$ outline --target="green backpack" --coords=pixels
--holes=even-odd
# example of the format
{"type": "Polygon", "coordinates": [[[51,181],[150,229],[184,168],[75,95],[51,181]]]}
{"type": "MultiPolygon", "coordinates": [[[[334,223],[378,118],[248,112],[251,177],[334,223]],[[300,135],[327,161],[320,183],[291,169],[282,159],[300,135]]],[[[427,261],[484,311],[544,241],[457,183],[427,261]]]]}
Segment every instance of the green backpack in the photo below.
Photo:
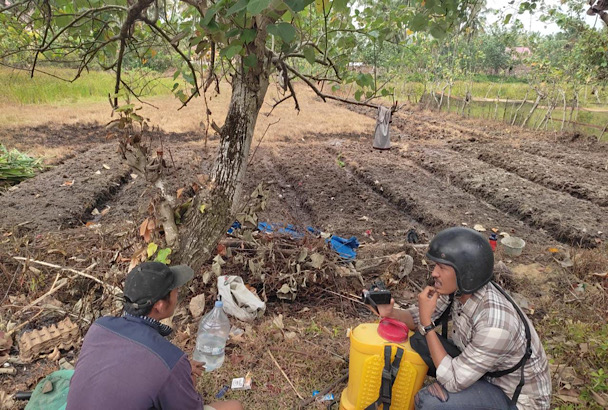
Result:
{"type": "Polygon", "coordinates": [[[65,410],[67,403],[67,399],[70,382],[75,370],[67,370],[65,369],[56,371],[52,373],[39,382],[33,392],[25,409],[28,410],[65,410]]]}

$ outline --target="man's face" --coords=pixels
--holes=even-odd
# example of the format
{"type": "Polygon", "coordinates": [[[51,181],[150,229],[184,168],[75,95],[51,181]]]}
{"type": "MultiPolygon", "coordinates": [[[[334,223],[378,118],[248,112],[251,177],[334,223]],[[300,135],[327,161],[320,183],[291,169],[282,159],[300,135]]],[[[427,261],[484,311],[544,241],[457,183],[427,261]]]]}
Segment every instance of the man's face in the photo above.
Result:
{"type": "Polygon", "coordinates": [[[451,266],[443,264],[436,263],[434,270],[433,268],[432,276],[434,280],[434,286],[436,290],[439,294],[448,295],[453,293],[458,290],[457,280],[455,270],[451,266]]]}

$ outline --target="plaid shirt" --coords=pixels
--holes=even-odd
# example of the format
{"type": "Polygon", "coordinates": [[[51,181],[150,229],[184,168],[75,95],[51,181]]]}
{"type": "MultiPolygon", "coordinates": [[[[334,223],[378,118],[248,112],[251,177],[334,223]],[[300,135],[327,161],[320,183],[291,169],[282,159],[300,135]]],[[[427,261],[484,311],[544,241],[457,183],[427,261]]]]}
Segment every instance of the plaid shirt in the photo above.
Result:
{"type": "MultiPolygon", "coordinates": [[[[475,292],[463,305],[456,297],[452,306],[451,315],[453,322],[450,338],[463,352],[453,359],[448,355],[444,358],[437,369],[437,379],[448,391],[455,392],[463,390],[484,377],[490,382],[500,387],[510,399],[520,381],[521,371],[519,370],[498,378],[487,377],[485,373],[509,369],[516,365],[524,355],[526,343],[525,328],[513,305],[490,283],[475,292]]],[[[547,359],[539,337],[528,319],[531,335],[532,355],[525,364],[525,382],[517,403],[518,409],[550,409],[551,382],[547,359]]],[[[441,294],[432,318],[435,322],[449,304],[449,297],[441,294]]],[[[409,309],[417,325],[419,325],[419,312],[417,306],[409,309]]]]}

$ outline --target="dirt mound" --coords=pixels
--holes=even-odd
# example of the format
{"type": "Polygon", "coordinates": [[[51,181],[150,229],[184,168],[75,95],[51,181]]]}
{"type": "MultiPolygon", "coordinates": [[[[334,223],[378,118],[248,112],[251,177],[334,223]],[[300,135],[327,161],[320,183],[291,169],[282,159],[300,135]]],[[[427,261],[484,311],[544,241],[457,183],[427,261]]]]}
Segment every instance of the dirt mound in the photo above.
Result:
{"type": "Polygon", "coordinates": [[[10,210],[0,222],[0,226],[7,228],[27,222],[24,228],[39,232],[55,231],[86,222],[86,215],[101,202],[113,195],[129,175],[129,169],[121,160],[116,152],[116,146],[112,144],[103,144],[69,160],[34,178],[23,182],[0,196],[0,208],[10,210]]]}

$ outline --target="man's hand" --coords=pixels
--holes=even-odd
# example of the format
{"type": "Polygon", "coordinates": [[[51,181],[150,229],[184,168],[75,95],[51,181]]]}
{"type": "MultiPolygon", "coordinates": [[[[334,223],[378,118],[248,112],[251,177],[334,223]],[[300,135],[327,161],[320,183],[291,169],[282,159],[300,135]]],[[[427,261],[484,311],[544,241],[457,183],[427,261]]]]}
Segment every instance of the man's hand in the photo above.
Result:
{"type": "Polygon", "coordinates": [[[436,308],[437,302],[439,295],[435,288],[431,286],[427,286],[418,296],[419,309],[420,321],[421,326],[427,326],[431,324],[432,320],[432,315],[436,308]]]}
{"type": "Polygon", "coordinates": [[[388,304],[383,304],[377,305],[378,312],[376,312],[372,306],[367,305],[370,310],[375,314],[379,315],[381,318],[388,317],[392,317],[394,306],[395,301],[391,297],[390,303],[388,304]]]}
{"type": "Polygon", "coordinates": [[[188,359],[191,365],[191,375],[193,383],[196,387],[198,376],[199,378],[202,374],[204,367],[205,363],[199,362],[192,359],[188,359]]]}

